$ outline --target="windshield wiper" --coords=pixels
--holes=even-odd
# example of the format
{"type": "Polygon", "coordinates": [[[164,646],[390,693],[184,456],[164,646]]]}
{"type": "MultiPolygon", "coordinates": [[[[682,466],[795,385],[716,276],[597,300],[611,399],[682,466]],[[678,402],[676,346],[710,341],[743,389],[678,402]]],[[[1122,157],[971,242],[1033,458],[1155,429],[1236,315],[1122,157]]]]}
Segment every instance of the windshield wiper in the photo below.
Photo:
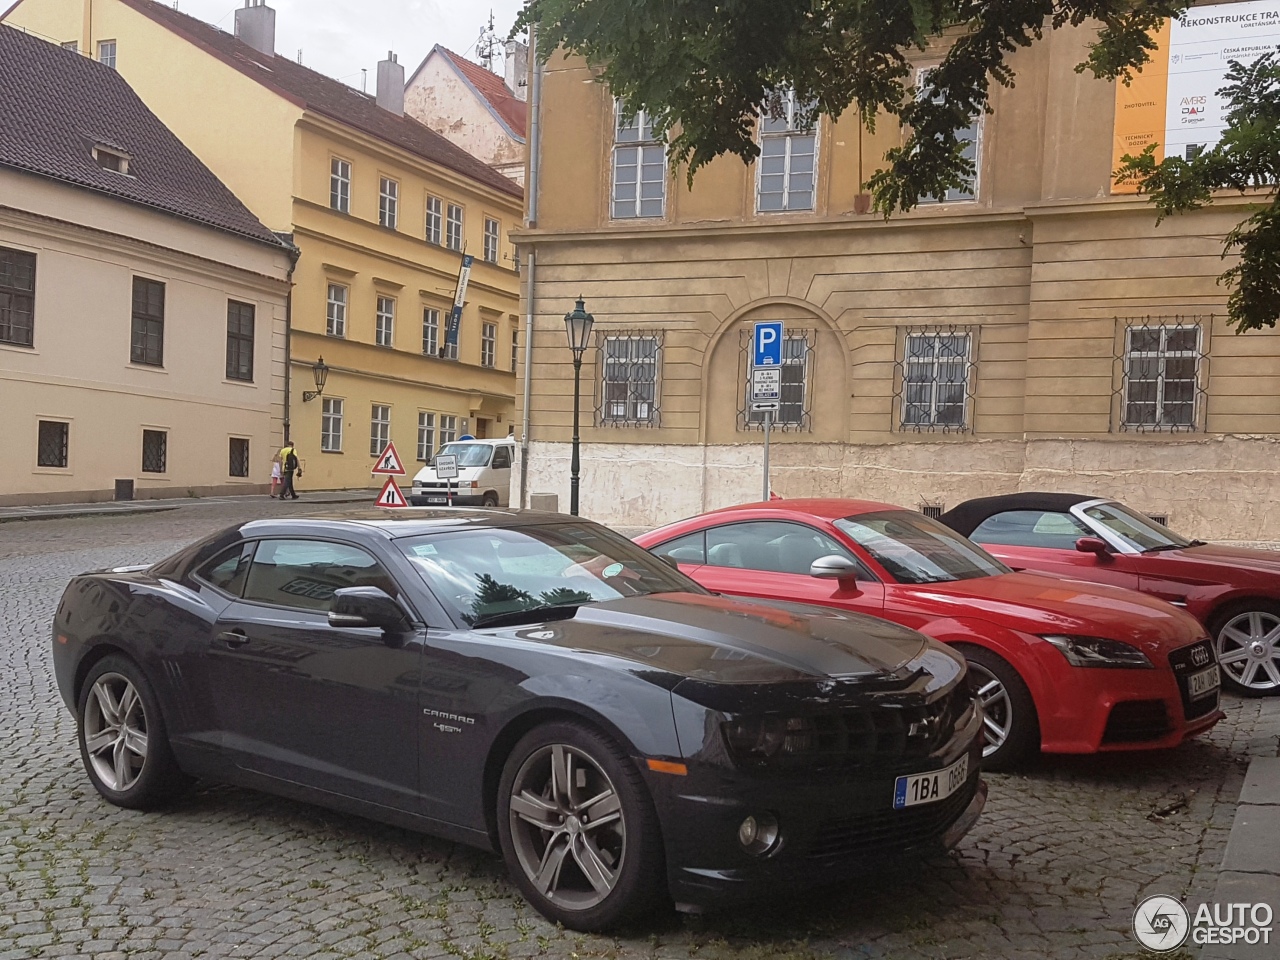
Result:
{"type": "Polygon", "coordinates": [[[582,604],[564,604],[537,606],[524,609],[507,611],[480,616],[470,623],[471,628],[476,629],[484,627],[517,625],[569,619],[573,618],[582,604]]]}
{"type": "Polygon", "coordinates": [[[1182,549],[1186,546],[1193,546],[1198,544],[1193,542],[1187,545],[1174,543],[1159,545],[1144,549],[1142,552],[1146,554],[1158,552],[1163,552],[1173,550],[1182,549]]]}

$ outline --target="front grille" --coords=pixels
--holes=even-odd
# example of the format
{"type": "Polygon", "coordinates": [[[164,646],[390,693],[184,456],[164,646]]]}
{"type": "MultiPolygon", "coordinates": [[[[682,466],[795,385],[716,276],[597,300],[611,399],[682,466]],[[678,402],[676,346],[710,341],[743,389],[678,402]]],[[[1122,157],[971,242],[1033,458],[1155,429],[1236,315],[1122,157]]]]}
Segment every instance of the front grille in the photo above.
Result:
{"type": "Polygon", "coordinates": [[[1112,708],[1103,736],[1103,743],[1128,743],[1158,740],[1170,732],[1170,723],[1164,701],[1156,700],[1123,701],[1112,708]]]}
{"type": "Polygon", "coordinates": [[[1216,662],[1210,641],[1208,639],[1173,652],[1168,658],[1177,680],[1185,718],[1192,721],[1217,709],[1219,700],[1217,692],[1194,700],[1189,697],[1189,677],[1209,667],[1216,662]]]}
{"type": "Polygon", "coordinates": [[[901,810],[890,809],[863,816],[828,821],[819,827],[810,844],[807,857],[814,860],[831,860],[891,850],[904,850],[922,845],[941,836],[963,813],[976,793],[979,775],[976,769],[963,787],[951,796],[939,802],[901,810]]]}

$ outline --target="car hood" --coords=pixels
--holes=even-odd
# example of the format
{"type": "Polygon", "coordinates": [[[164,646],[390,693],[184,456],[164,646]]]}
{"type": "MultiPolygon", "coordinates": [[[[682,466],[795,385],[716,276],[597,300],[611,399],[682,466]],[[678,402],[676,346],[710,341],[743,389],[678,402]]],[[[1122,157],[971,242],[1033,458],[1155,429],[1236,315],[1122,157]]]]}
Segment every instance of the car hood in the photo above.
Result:
{"type": "Polygon", "coordinates": [[[692,593],[672,593],[629,598],[585,605],[570,619],[504,629],[500,633],[518,639],[568,648],[578,652],[625,659],[644,668],[678,676],[720,683],[753,683],[808,680],[838,680],[894,684],[905,682],[918,672],[920,658],[934,646],[923,634],[876,618],[797,604],[771,604],[692,593]]]}
{"type": "Polygon", "coordinates": [[[1034,635],[1061,634],[1104,637],[1142,645],[1172,648],[1184,645],[1204,636],[1203,628],[1188,614],[1159,599],[1123,588],[1085,582],[1047,573],[1027,571],[911,588],[912,602],[927,606],[934,615],[942,614],[962,618],[977,618],[1034,635]]]}
{"type": "MultiPolygon", "coordinates": [[[[1213,544],[1205,544],[1160,553],[1155,556],[1224,568],[1233,572],[1245,570],[1268,575],[1280,576],[1280,552],[1235,547],[1213,544]]],[[[1231,577],[1222,577],[1229,581],[1231,577]]]]}

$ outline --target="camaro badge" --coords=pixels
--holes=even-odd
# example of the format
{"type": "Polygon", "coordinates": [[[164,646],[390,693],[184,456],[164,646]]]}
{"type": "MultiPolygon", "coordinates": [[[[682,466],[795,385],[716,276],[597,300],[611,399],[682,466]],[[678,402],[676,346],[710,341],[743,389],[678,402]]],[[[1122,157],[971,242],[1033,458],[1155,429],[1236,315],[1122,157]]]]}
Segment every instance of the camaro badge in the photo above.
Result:
{"type": "Polygon", "coordinates": [[[459,714],[455,714],[443,712],[425,707],[423,711],[425,715],[464,724],[472,725],[476,722],[474,718],[459,714]]]}

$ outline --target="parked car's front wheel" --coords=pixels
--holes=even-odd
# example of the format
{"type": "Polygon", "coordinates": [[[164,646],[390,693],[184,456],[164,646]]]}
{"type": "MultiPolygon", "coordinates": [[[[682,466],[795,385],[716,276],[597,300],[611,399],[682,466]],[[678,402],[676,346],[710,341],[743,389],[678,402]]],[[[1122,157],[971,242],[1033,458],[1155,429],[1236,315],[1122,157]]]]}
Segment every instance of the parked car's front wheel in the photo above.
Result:
{"type": "Polygon", "coordinates": [[[617,745],[586,725],[565,721],[540,725],[519,741],[506,763],[498,792],[498,824],[502,851],[509,870],[529,902],[548,918],[575,930],[595,932],[639,916],[654,906],[665,887],[661,833],[652,801],[633,761],[617,745]]]}
{"type": "Polygon", "coordinates": [[[1211,629],[1214,638],[1215,650],[1225,684],[1248,696],[1280,695],[1280,604],[1263,600],[1254,600],[1235,605],[1215,617],[1211,629]]]}
{"type": "Polygon", "coordinates": [[[1026,685],[1014,667],[997,654],[981,647],[966,646],[962,649],[971,674],[972,684],[982,702],[985,714],[983,761],[984,770],[999,771],[1011,769],[1039,748],[1039,728],[1034,702],[1026,685]]]}

